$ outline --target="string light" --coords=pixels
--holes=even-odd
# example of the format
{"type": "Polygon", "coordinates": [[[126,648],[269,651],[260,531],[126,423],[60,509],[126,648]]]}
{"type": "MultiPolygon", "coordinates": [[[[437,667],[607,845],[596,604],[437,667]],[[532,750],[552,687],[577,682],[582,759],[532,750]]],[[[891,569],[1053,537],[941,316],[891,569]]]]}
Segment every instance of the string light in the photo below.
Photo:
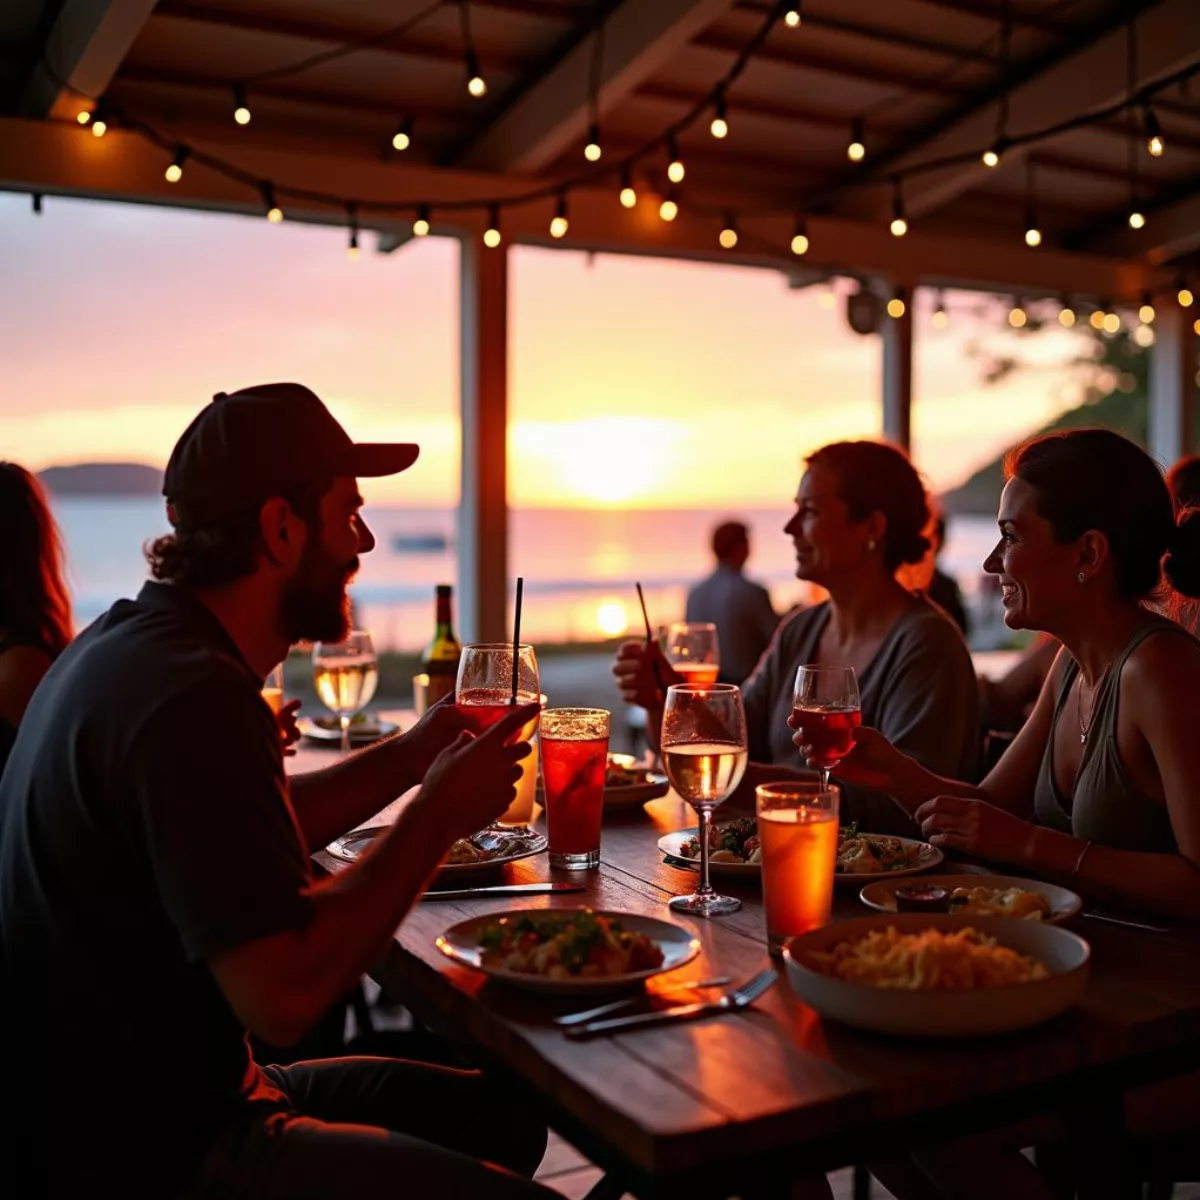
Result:
{"type": "Polygon", "coordinates": [[[1063,296],[1061,301],[1061,305],[1058,317],[1059,323],[1065,328],[1072,328],[1076,323],[1076,314],[1071,306],[1067,297],[1063,296]]]}
{"type": "Polygon", "coordinates": [[[668,189],[666,197],[662,201],[659,208],[659,213],[660,217],[663,221],[670,222],[674,221],[678,215],[679,208],[674,187],[668,189]]]}
{"type": "Polygon", "coordinates": [[[734,249],[738,243],[739,238],[735,216],[731,213],[726,215],[724,225],[719,234],[719,242],[723,249],[734,249]]]}
{"type": "Polygon", "coordinates": [[[486,95],[488,88],[480,69],[471,34],[469,12],[467,0],[459,0],[460,22],[467,90],[472,97],[479,99],[486,95]]]}
{"type": "Polygon", "coordinates": [[[399,152],[403,152],[410,147],[412,139],[412,118],[406,118],[398,127],[391,140],[392,147],[399,152]]]}
{"type": "Polygon", "coordinates": [[[784,21],[787,27],[794,29],[800,27],[802,23],[801,3],[797,2],[786,10],[784,14],[784,21]]]}
{"type": "Polygon", "coordinates": [[[483,241],[486,247],[493,249],[499,247],[502,241],[502,234],[500,228],[500,220],[499,209],[497,205],[492,205],[489,209],[488,226],[483,235],[483,241]]]}
{"type": "Polygon", "coordinates": [[[1008,322],[1011,327],[1015,329],[1025,328],[1028,318],[1022,299],[1016,298],[1008,314],[1008,322]]]}
{"type": "Polygon", "coordinates": [[[1200,335],[1200,318],[1199,318],[1193,322],[1193,329],[1195,334],[1200,335]]]}
{"type": "Polygon", "coordinates": [[[995,148],[990,148],[984,151],[981,159],[984,165],[990,169],[994,169],[1000,165],[1000,156],[995,148]]]}
{"type": "Polygon", "coordinates": [[[1153,157],[1158,158],[1163,156],[1165,152],[1165,143],[1157,116],[1152,108],[1147,105],[1143,111],[1143,122],[1147,140],[1146,145],[1148,153],[1153,157]]]}
{"type": "Polygon", "coordinates": [[[268,182],[260,184],[260,192],[266,217],[269,222],[275,224],[282,222],[284,215],[281,208],[277,205],[272,185],[268,182]]]}
{"type": "Polygon", "coordinates": [[[795,230],[791,242],[791,251],[798,256],[803,256],[809,250],[810,242],[807,231],[807,222],[803,213],[797,215],[795,230]]]}
{"type": "Polygon", "coordinates": [[[1032,248],[1040,246],[1042,242],[1042,234],[1037,219],[1035,198],[1034,169],[1032,159],[1026,159],[1026,214],[1024,238],[1026,245],[1032,248]]]}
{"type": "Polygon", "coordinates": [[[1184,308],[1190,308],[1194,301],[1194,295],[1183,279],[1179,280],[1177,292],[1177,299],[1180,306],[1184,308]]]}
{"type": "Polygon", "coordinates": [[[1107,315],[1106,310],[1106,301],[1101,301],[1100,306],[1093,311],[1089,318],[1089,322],[1093,329],[1100,331],[1104,329],[1107,315]]]}
{"type": "Polygon", "coordinates": [[[92,113],[91,128],[92,134],[97,138],[102,138],[107,133],[107,106],[102,97],[97,103],[92,113]]]}
{"type": "Polygon", "coordinates": [[[849,160],[856,163],[863,161],[866,154],[863,123],[861,119],[856,119],[852,122],[850,139],[846,152],[849,160]]]}
{"type": "Polygon", "coordinates": [[[667,138],[667,148],[668,160],[667,175],[670,182],[676,184],[683,183],[686,172],[685,166],[679,155],[677,145],[673,135],[667,138]]]}
{"type": "Polygon", "coordinates": [[[1145,227],[1146,220],[1145,216],[1139,207],[1135,206],[1130,211],[1127,218],[1129,226],[1135,230],[1139,230],[1145,227]]]}
{"type": "Polygon", "coordinates": [[[1103,331],[1111,335],[1119,332],[1121,325],[1121,320],[1119,315],[1115,311],[1111,311],[1104,314],[1103,325],[1103,331]]]}
{"type": "Polygon", "coordinates": [[[724,139],[729,133],[724,92],[718,90],[714,102],[714,114],[710,126],[710,131],[713,137],[719,139],[724,139]]]}
{"type": "Polygon", "coordinates": [[[166,181],[173,184],[182,180],[184,164],[189,155],[188,147],[179,146],[172,161],[167,167],[164,174],[166,181]]]}
{"type": "Polygon", "coordinates": [[[569,229],[569,222],[567,214],[567,199],[565,193],[560,193],[557,201],[555,215],[551,221],[549,229],[551,236],[558,240],[565,237],[569,229]]]}
{"type": "Polygon", "coordinates": [[[598,162],[602,156],[602,148],[600,144],[599,129],[598,125],[594,121],[589,128],[588,141],[584,150],[585,159],[590,162],[598,162]]]}
{"type": "Polygon", "coordinates": [[[638,199],[636,191],[633,185],[629,168],[626,166],[621,169],[621,181],[620,202],[625,208],[630,209],[636,207],[638,199]]]}
{"type": "Polygon", "coordinates": [[[81,126],[85,126],[92,120],[92,113],[90,109],[83,108],[77,112],[76,120],[81,126]]]}
{"type": "Polygon", "coordinates": [[[893,186],[893,196],[892,209],[893,215],[890,227],[891,234],[897,238],[905,236],[908,230],[908,224],[905,216],[902,196],[899,179],[895,179],[893,186]]]}
{"type": "Polygon", "coordinates": [[[1142,298],[1138,313],[1139,319],[1143,324],[1148,325],[1154,322],[1156,314],[1151,295],[1149,292],[1144,292],[1142,298]]]}
{"type": "Polygon", "coordinates": [[[935,329],[941,330],[947,328],[949,323],[943,290],[939,289],[936,294],[935,306],[932,318],[932,324],[935,329]]]}
{"type": "Polygon", "coordinates": [[[899,319],[904,316],[907,310],[907,306],[902,292],[898,291],[887,303],[886,310],[889,316],[893,319],[899,319]]]}
{"type": "Polygon", "coordinates": [[[421,237],[425,237],[429,235],[431,229],[430,212],[428,205],[419,205],[417,216],[414,221],[412,229],[414,236],[421,237]]]}
{"type": "Polygon", "coordinates": [[[349,238],[347,250],[347,259],[352,262],[356,261],[360,258],[359,239],[359,232],[357,212],[357,207],[350,203],[347,207],[347,218],[349,230],[349,238]]]}
{"type": "Polygon", "coordinates": [[[234,102],[233,116],[235,121],[238,125],[245,126],[251,122],[252,115],[247,103],[246,94],[244,88],[241,84],[235,84],[232,89],[234,102]]]}
{"type": "Polygon", "coordinates": [[[1156,336],[1152,326],[1145,324],[1139,324],[1134,330],[1132,336],[1135,344],[1142,348],[1147,348],[1153,345],[1156,340],[1156,336]]]}

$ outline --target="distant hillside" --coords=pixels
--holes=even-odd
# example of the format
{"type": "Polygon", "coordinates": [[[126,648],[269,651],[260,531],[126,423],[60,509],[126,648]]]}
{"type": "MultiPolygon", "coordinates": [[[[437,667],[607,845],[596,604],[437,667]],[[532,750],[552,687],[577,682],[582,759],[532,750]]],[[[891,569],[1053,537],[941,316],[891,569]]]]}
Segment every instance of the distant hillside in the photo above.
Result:
{"type": "Polygon", "coordinates": [[[76,465],[49,467],[37,474],[46,490],[58,496],[157,496],[161,494],[163,472],[159,468],[137,463],[85,463],[76,465]]]}
{"type": "MultiPolygon", "coordinates": [[[[1132,393],[1115,391],[1062,413],[1055,421],[1035,432],[1042,433],[1081,427],[1105,427],[1124,434],[1144,446],[1147,438],[1148,406],[1146,393],[1140,389],[1132,393]]],[[[1003,484],[1003,455],[976,471],[961,485],[940,497],[948,514],[995,516],[1003,484]]]]}

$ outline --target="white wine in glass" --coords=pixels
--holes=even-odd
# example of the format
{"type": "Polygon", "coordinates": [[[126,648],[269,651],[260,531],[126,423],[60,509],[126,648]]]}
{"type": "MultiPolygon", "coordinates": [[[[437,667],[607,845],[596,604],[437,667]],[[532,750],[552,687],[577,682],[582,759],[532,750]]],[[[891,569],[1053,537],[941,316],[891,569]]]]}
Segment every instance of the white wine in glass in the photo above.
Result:
{"type": "Polygon", "coordinates": [[[341,730],[341,747],[344,752],[351,748],[350,725],[352,717],[368,705],[375,694],[378,682],[378,661],[369,631],[353,631],[343,641],[335,643],[317,643],[313,650],[314,682],[319,698],[339,719],[341,730]]]}
{"type": "Polygon", "coordinates": [[[697,812],[699,819],[700,883],[696,893],[671,899],[670,908],[696,916],[709,917],[734,912],[742,907],[739,899],[716,894],[709,880],[710,841],[713,809],[733,793],[744,775],[748,759],[748,739],[740,689],[730,684],[677,685],[667,689],[662,726],[661,746],[665,768],[674,790],[697,812]]]}

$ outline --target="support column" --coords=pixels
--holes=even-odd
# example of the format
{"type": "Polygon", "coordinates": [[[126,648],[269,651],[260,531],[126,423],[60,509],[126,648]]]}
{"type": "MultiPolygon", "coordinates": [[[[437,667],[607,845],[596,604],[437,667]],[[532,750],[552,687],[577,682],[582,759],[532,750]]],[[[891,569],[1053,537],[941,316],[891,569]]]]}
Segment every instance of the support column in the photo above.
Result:
{"type": "Polygon", "coordinates": [[[461,393],[461,492],[458,541],[460,582],[459,624],[463,641],[503,641],[511,636],[507,626],[508,569],[507,447],[508,349],[508,261],[506,248],[486,249],[476,236],[462,238],[460,263],[461,393]]]}
{"type": "Polygon", "coordinates": [[[883,437],[908,452],[911,445],[913,288],[896,288],[895,294],[902,296],[905,302],[905,313],[896,319],[885,314],[883,318],[882,340],[883,344],[882,377],[883,437]]]}
{"type": "Polygon", "coordinates": [[[1195,431],[1192,427],[1196,387],[1196,337],[1193,327],[1193,311],[1183,309],[1174,304],[1163,304],[1153,326],[1156,337],[1150,352],[1148,380],[1148,426],[1147,445],[1150,453],[1165,469],[1192,448],[1195,431]]]}

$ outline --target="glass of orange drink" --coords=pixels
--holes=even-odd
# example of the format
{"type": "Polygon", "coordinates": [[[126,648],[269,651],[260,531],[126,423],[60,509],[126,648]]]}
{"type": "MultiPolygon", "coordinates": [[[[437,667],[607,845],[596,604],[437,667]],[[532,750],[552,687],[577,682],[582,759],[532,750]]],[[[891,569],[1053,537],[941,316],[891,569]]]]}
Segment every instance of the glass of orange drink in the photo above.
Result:
{"type": "Polygon", "coordinates": [[[760,785],[756,789],[756,809],[762,861],[763,890],[769,952],[779,957],[787,940],[828,923],[831,909],[838,837],[839,789],[834,785],[825,787],[815,780],[760,785]]]}
{"type": "Polygon", "coordinates": [[[672,667],[681,677],[684,683],[693,686],[705,686],[717,683],[720,667],[718,638],[715,624],[699,622],[675,622],[667,627],[664,649],[665,656],[672,667]]]}

